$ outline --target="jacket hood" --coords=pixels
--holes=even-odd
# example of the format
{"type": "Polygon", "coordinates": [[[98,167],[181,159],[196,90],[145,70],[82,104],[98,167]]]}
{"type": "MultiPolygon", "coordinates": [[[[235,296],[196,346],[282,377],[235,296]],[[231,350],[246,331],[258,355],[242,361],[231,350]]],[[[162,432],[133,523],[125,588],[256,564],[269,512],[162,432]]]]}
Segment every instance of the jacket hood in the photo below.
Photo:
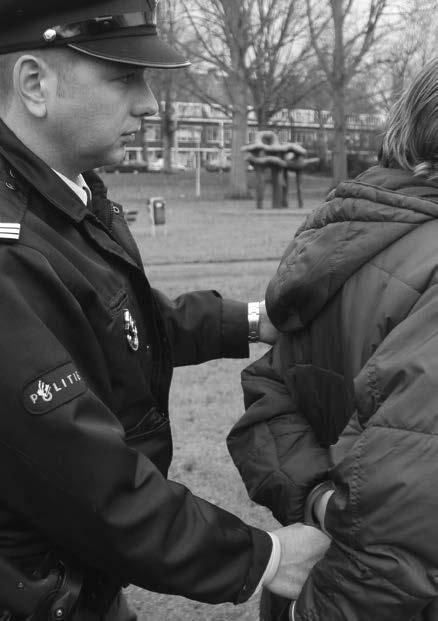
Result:
{"type": "Polygon", "coordinates": [[[266,304],[269,316],[276,327],[283,331],[297,330],[308,324],[334,296],[348,279],[366,262],[413,229],[427,221],[438,217],[438,183],[420,178],[402,170],[373,167],[352,181],[343,182],[329,195],[327,201],[309,215],[285,251],[276,274],[270,282],[266,292],[266,304]]]}

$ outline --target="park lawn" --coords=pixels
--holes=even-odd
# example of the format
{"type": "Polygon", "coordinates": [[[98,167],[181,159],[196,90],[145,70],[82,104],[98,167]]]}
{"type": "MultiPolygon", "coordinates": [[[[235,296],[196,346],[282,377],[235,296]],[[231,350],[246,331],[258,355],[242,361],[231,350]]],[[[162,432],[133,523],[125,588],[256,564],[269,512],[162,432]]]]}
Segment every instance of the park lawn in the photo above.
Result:
{"type": "Polygon", "coordinates": [[[253,199],[240,201],[223,199],[227,175],[203,172],[201,198],[195,198],[194,174],[189,172],[169,175],[159,173],[104,175],[104,180],[108,184],[110,196],[123,204],[125,209],[137,209],[139,214],[133,230],[143,252],[145,264],[149,266],[155,263],[215,262],[270,259],[277,260],[299,224],[307,213],[322,201],[327,189],[327,178],[304,176],[304,210],[297,210],[292,187],[289,202],[291,209],[272,209],[267,199],[266,209],[257,210],[253,199]],[[147,208],[147,199],[158,196],[164,198],[166,205],[166,227],[157,227],[155,237],[151,237],[151,226],[147,208]]]}
{"type": "MultiPolygon", "coordinates": [[[[224,201],[220,199],[220,175],[211,175],[210,199],[197,200],[192,196],[182,196],[187,178],[175,175],[105,175],[105,181],[109,183],[111,196],[130,207],[144,203],[146,196],[164,196],[167,204],[167,235],[160,229],[154,238],[143,220],[133,225],[132,230],[137,240],[151,284],[173,297],[187,290],[216,288],[226,297],[244,300],[263,298],[266,285],[276,268],[280,255],[305,215],[282,210],[278,214],[268,210],[257,213],[252,201],[224,201]]],[[[170,409],[174,438],[174,457],[169,478],[187,485],[192,492],[236,514],[251,524],[267,529],[277,528],[277,524],[268,511],[251,502],[227,451],[225,437],[243,411],[239,372],[248,364],[249,360],[218,360],[194,367],[176,369],[171,394],[170,409]]],[[[130,603],[142,621],[255,621],[258,617],[258,597],[245,604],[236,607],[231,604],[212,606],[177,597],[147,592],[130,586],[127,590],[130,603]]],[[[268,348],[261,344],[251,345],[251,360],[261,356],[268,348]]],[[[308,203],[317,204],[317,198],[308,203]]]]}

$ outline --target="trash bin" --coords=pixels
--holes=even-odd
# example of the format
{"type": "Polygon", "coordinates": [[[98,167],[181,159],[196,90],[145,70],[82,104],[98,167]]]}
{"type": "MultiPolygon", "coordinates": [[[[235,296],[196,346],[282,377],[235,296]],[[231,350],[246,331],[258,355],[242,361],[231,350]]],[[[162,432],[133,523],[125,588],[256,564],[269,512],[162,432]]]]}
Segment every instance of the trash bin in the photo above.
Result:
{"type": "Polygon", "coordinates": [[[154,226],[162,226],[166,224],[165,203],[164,199],[161,197],[152,197],[148,199],[148,204],[151,217],[154,226]]]}

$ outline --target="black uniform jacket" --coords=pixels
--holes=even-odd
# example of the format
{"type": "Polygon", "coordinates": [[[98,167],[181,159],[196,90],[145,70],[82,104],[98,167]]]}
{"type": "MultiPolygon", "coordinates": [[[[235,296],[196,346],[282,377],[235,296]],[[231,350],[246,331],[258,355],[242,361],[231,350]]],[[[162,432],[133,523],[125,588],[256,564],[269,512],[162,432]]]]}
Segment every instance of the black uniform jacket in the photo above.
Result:
{"type": "Polygon", "coordinates": [[[55,173],[30,152],[3,123],[0,129],[0,268],[1,290],[0,319],[1,366],[0,375],[0,553],[30,565],[53,546],[74,554],[85,566],[99,570],[119,581],[162,592],[173,593],[206,602],[244,601],[251,595],[265,568],[272,546],[268,534],[246,525],[231,514],[191,494],[187,487],[165,479],[172,454],[168,412],[168,396],[173,366],[199,363],[213,358],[247,356],[247,322],[244,304],[223,300],[215,291],[187,294],[172,302],[149,287],[138,252],[119,207],[107,199],[104,185],[93,172],[85,176],[93,194],[93,209],[88,209],[55,173]],[[135,351],[135,327],[138,332],[139,348],[135,351]]]}

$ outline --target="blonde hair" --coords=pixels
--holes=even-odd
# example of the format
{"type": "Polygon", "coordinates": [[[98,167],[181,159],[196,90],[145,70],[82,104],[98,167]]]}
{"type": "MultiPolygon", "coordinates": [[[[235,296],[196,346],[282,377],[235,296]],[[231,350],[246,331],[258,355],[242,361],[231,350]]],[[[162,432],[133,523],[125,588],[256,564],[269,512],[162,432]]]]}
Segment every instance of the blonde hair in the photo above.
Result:
{"type": "Polygon", "coordinates": [[[410,85],[402,94],[390,111],[381,150],[381,164],[386,167],[399,167],[411,171],[417,175],[432,178],[438,178],[438,57],[428,63],[414,79],[410,85]]]}

